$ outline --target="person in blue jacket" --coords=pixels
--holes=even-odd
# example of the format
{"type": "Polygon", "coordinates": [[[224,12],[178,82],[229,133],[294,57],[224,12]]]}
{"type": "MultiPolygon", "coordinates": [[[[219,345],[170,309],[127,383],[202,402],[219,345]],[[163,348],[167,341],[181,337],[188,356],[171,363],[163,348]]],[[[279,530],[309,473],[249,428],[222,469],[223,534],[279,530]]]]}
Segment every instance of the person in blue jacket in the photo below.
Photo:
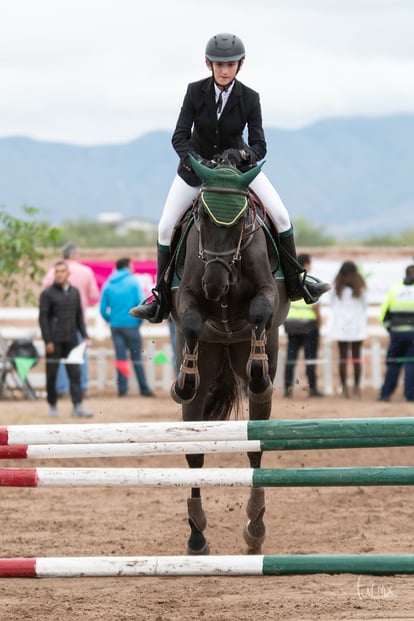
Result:
{"type": "Polygon", "coordinates": [[[116,269],[107,280],[103,287],[100,302],[100,312],[102,316],[110,325],[112,340],[114,345],[117,364],[117,376],[118,396],[123,397],[128,393],[128,375],[126,367],[122,363],[128,360],[128,350],[139,386],[141,396],[148,397],[155,397],[148,384],[142,360],[142,338],[140,332],[140,325],[142,321],[128,314],[128,309],[139,303],[143,296],[143,292],[138,280],[133,274],[131,268],[131,258],[123,257],[116,262],[116,269]]]}

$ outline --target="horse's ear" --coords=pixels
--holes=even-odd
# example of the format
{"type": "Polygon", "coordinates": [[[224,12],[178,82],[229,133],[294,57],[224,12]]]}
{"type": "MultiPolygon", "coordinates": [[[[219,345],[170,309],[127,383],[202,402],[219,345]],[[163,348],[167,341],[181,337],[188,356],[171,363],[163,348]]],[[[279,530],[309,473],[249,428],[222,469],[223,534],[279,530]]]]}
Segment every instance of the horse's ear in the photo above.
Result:
{"type": "Polygon", "coordinates": [[[236,177],[235,180],[239,188],[247,188],[255,178],[261,171],[262,167],[264,163],[263,161],[261,164],[254,167],[236,177]]]}
{"type": "Polygon", "coordinates": [[[214,180],[216,176],[216,171],[204,165],[196,159],[189,152],[189,157],[192,168],[195,173],[204,183],[209,182],[214,180]]]}

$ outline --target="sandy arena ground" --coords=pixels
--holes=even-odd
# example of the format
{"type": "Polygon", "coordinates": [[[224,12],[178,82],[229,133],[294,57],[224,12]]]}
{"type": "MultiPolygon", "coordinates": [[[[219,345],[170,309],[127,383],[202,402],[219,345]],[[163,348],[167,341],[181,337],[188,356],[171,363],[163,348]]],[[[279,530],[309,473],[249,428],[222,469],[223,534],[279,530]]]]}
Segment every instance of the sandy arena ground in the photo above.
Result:
{"type": "MultiPolygon", "coordinates": [[[[1,619],[5,621],[69,621],[81,619],[85,621],[176,621],[273,620],[286,619],[291,621],[322,620],[414,619],[414,601],[413,578],[409,576],[377,577],[347,575],[281,577],[167,577],[56,579],[0,579],[1,619]]],[[[186,515],[187,489],[94,488],[90,489],[2,488],[2,557],[28,556],[141,555],[181,555],[185,552],[188,529],[186,515]]],[[[263,552],[269,554],[312,553],[414,553],[411,539],[414,490],[408,487],[324,488],[268,489],[266,515],[267,537],[263,552]]],[[[291,418],[412,416],[414,407],[397,395],[392,403],[376,403],[374,394],[365,391],[361,400],[348,400],[338,397],[310,400],[300,393],[291,400],[282,399],[275,393],[272,418],[291,418]]],[[[213,554],[244,554],[242,535],[248,492],[245,488],[205,488],[203,497],[208,519],[207,534],[213,554]]],[[[413,448],[378,449],[266,453],[263,459],[263,467],[375,465],[412,465],[413,448]]],[[[94,422],[145,421],[174,421],[180,419],[180,408],[166,396],[146,400],[132,395],[121,400],[111,397],[87,399],[87,403],[95,412],[94,422]]],[[[184,456],[95,460],[41,460],[24,462],[25,466],[185,466],[184,456]]],[[[34,402],[7,399],[0,402],[0,424],[28,424],[49,423],[44,400],[34,402]]],[[[246,455],[206,456],[206,466],[249,466],[246,455]]],[[[71,423],[69,400],[60,403],[59,423],[71,423]]],[[[22,463],[9,460],[3,466],[17,466],[22,463]]]]}

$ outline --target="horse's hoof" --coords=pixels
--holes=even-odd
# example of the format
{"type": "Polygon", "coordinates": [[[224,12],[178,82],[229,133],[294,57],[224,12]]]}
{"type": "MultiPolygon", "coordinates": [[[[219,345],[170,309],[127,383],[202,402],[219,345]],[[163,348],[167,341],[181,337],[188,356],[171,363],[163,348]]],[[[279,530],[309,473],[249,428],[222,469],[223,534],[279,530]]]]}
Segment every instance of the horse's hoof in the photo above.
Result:
{"type": "Polygon", "coordinates": [[[195,556],[202,555],[208,555],[210,554],[210,550],[208,542],[206,541],[203,547],[199,549],[196,550],[192,549],[188,544],[187,549],[187,555],[195,556]]]}
{"type": "Polygon", "coordinates": [[[183,398],[178,395],[176,391],[176,385],[177,384],[173,383],[170,390],[170,394],[173,400],[177,403],[181,405],[185,405],[190,403],[195,399],[196,393],[193,394],[190,398],[186,399],[183,398]]]}

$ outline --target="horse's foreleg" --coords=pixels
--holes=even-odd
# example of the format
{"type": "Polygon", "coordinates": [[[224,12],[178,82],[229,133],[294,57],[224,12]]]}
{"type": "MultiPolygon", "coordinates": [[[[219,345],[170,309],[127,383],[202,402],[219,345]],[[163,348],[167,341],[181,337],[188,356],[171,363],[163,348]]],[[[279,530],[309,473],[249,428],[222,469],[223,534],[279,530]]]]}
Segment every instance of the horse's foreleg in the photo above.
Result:
{"type": "Polygon", "coordinates": [[[249,318],[252,326],[251,343],[251,349],[246,368],[246,374],[249,381],[249,397],[258,402],[267,402],[271,395],[273,388],[269,375],[269,370],[268,359],[266,351],[266,331],[272,316],[272,309],[269,301],[264,295],[258,295],[252,300],[249,310],[249,318]]]}
{"type": "Polygon", "coordinates": [[[250,399],[258,404],[267,404],[272,395],[273,387],[269,374],[269,369],[268,358],[266,350],[266,332],[264,331],[257,337],[256,331],[252,329],[251,342],[251,349],[246,368],[246,374],[248,378],[248,395],[250,399]]]}
{"type": "Polygon", "coordinates": [[[182,354],[182,362],[179,369],[178,376],[171,388],[171,396],[178,404],[186,404],[191,402],[196,395],[200,382],[200,377],[198,367],[198,340],[202,330],[203,322],[200,314],[194,307],[186,310],[181,320],[181,327],[184,338],[184,346],[182,354]]]}
{"type": "Polygon", "coordinates": [[[200,383],[200,379],[198,367],[198,342],[195,346],[193,351],[191,352],[187,344],[185,344],[183,355],[183,360],[179,370],[177,378],[171,387],[171,396],[177,403],[182,404],[190,403],[195,397],[200,383]]]}
{"type": "MultiPolygon", "coordinates": [[[[206,527],[207,523],[206,515],[202,506],[202,502],[200,488],[192,488],[191,493],[191,497],[187,499],[188,519],[191,531],[187,546],[187,554],[192,555],[205,555],[209,554],[209,545],[203,533],[206,527]]],[[[186,458],[190,468],[202,468],[204,461],[204,455],[187,455],[186,458]]]]}

